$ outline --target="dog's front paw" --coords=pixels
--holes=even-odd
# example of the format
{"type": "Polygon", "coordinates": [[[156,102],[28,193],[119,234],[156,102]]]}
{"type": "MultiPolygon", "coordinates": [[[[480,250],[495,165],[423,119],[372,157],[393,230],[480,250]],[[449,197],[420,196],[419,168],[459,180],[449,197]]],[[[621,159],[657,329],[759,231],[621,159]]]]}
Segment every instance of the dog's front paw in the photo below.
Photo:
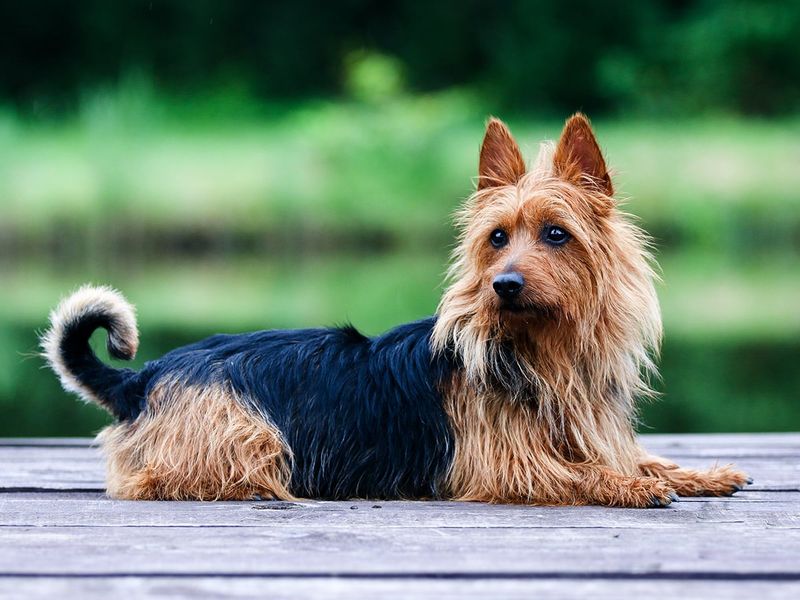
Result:
{"type": "Polygon", "coordinates": [[[670,490],[666,497],[659,495],[653,496],[649,507],[658,508],[668,506],[673,502],[681,500],[676,492],[670,490]]]}
{"type": "Polygon", "coordinates": [[[656,481],[647,487],[647,493],[649,493],[649,503],[644,507],[651,508],[660,508],[668,506],[673,502],[679,501],[679,496],[669,485],[661,481],[656,480],[656,481]]]}
{"type": "Polygon", "coordinates": [[[705,471],[687,471],[675,480],[673,484],[681,495],[694,496],[730,496],[743,489],[754,481],[747,474],[734,468],[730,464],[705,471]]]}
{"type": "Polygon", "coordinates": [[[609,504],[613,506],[632,508],[659,508],[666,507],[680,499],[674,489],[665,482],[656,478],[644,477],[630,479],[618,488],[615,496],[609,504]]]}
{"type": "Polygon", "coordinates": [[[722,467],[718,467],[707,472],[704,484],[704,495],[713,496],[729,496],[744,489],[747,485],[752,484],[753,480],[746,473],[736,470],[730,464],[722,467]]]}

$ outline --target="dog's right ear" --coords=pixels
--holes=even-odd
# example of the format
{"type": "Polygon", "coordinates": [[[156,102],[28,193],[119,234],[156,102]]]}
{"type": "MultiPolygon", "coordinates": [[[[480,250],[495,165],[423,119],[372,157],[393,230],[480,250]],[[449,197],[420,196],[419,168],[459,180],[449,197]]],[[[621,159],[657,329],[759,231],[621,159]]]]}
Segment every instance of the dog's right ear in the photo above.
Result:
{"type": "Polygon", "coordinates": [[[488,122],[480,153],[478,181],[477,186],[478,190],[488,188],[515,184],[526,173],[526,166],[518,145],[506,125],[497,118],[491,117],[488,122]]]}
{"type": "Polygon", "coordinates": [[[564,128],[556,148],[553,161],[556,174],[579,185],[588,185],[608,196],[613,196],[614,190],[603,155],[588,118],[581,113],[577,113],[566,121],[564,128]]]}

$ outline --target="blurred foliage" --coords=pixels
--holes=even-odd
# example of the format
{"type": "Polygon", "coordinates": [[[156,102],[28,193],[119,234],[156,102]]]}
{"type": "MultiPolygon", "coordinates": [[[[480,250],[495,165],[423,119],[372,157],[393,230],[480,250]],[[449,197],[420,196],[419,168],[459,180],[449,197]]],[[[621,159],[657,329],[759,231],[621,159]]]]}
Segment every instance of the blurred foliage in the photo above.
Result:
{"type": "Polygon", "coordinates": [[[582,108],[592,115],[625,206],[652,235],[665,282],[658,287],[667,331],[662,362],[664,400],[643,408],[643,428],[657,431],[800,430],[800,115],[800,3],[774,0],[504,1],[475,0],[295,1],[138,0],[31,1],[3,7],[4,35],[0,37],[0,385],[0,435],[84,435],[106,422],[101,411],[69,400],[36,355],[36,333],[61,295],[89,280],[119,287],[139,308],[143,341],[137,363],[214,332],[337,324],[348,320],[371,335],[435,311],[453,233],[449,214],[471,192],[484,120],[489,113],[505,117],[531,160],[541,139],[556,139],[565,115],[582,108]]]}
{"type": "Polygon", "coordinates": [[[369,103],[381,102],[398,96],[402,93],[404,85],[402,67],[396,60],[383,55],[361,51],[347,57],[345,73],[346,75],[345,88],[350,96],[356,100],[369,103]]]}
{"type": "Polygon", "coordinates": [[[709,110],[756,114],[776,114],[796,111],[800,98],[800,3],[777,0],[624,0],[555,2],[540,0],[442,0],[432,3],[419,0],[346,1],[290,0],[224,2],[220,0],[83,0],[79,5],[61,0],[33,0],[4,7],[4,35],[0,37],[0,95],[39,115],[70,108],[86,90],[116,84],[130,71],[150,73],[159,88],[189,94],[212,87],[238,86],[261,98],[328,97],[350,92],[362,98],[365,90],[394,89],[403,81],[415,92],[467,86],[479,90],[491,105],[520,111],[561,113],[581,108],[592,112],[630,110],[659,114],[690,113],[709,110]],[[363,61],[352,58],[371,53],[384,59],[363,61]]]}
{"type": "MultiPolygon", "coordinates": [[[[36,356],[36,333],[61,295],[88,281],[117,286],[138,306],[143,336],[139,362],[213,332],[338,324],[348,320],[370,335],[434,312],[453,235],[448,216],[471,189],[486,108],[476,96],[463,90],[416,96],[398,92],[401,81],[385,75],[394,68],[383,58],[355,56],[354,85],[381,91],[364,93],[360,101],[299,103],[291,107],[257,103],[235,92],[196,97],[185,105],[155,90],[147,78],[131,77],[118,88],[85,96],[73,117],[43,122],[6,111],[0,118],[0,360],[0,410],[5,417],[0,434],[89,434],[105,421],[101,412],[70,400],[36,356]]],[[[643,428],[656,431],[776,430],[800,428],[797,399],[800,355],[800,170],[800,120],[763,121],[719,119],[669,121],[600,119],[595,123],[626,206],[654,236],[664,281],[659,287],[667,335],[662,364],[664,399],[643,408],[643,428]]],[[[516,118],[510,123],[530,160],[541,139],[558,136],[558,120],[516,118]]]]}
{"type": "MultiPolygon", "coordinates": [[[[124,245],[126,251],[144,252],[160,243],[180,245],[185,238],[234,250],[237,244],[275,251],[298,247],[359,247],[368,239],[379,247],[408,244],[446,244],[452,236],[446,225],[457,201],[470,193],[487,109],[474,94],[458,90],[419,96],[389,94],[394,83],[383,79],[386,61],[372,56],[352,86],[379,80],[366,103],[318,101],[283,107],[229,94],[198,96],[188,105],[154,90],[145,78],[131,77],[118,88],[85,96],[74,118],[43,122],[0,111],[0,193],[3,203],[0,244],[60,244],[67,253],[93,252],[89,246],[124,245]]],[[[697,118],[678,121],[629,119],[595,120],[599,136],[614,168],[620,196],[634,198],[625,207],[639,216],[663,249],[685,247],[720,252],[735,260],[796,249],[800,233],[800,118],[786,118],[778,121],[697,118]]],[[[531,161],[541,140],[558,137],[563,120],[518,117],[509,123],[531,161]]]]}

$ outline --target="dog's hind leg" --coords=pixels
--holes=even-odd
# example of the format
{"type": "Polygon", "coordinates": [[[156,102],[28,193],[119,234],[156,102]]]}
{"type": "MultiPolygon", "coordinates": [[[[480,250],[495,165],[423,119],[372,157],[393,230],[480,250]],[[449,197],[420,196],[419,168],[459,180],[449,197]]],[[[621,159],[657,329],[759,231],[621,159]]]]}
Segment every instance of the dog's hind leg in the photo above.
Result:
{"type": "Polygon", "coordinates": [[[291,454],[277,428],[224,385],[217,383],[202,386],[185,386],[172,380],[157,385],[149,396],[147,409],[134,421],[112,425],[102,432],[99,438],[107,458],[107,486],[109,496],[122,499],[189,500],[250,499],[256,497],[292,499],[288,488],[291,471],[291,454]]]}
{"type": "Polygon", "coordinates": [[[745,473],[737,470],[731,465],[716,466],[708,470],[699,470],[684,468],[661,457],[646,455],[640,460],[639,467],[642,474],[651,477],[655,477],[667,483],[681,496],[729,496],[742,489],[752,481],[745,473]]]}

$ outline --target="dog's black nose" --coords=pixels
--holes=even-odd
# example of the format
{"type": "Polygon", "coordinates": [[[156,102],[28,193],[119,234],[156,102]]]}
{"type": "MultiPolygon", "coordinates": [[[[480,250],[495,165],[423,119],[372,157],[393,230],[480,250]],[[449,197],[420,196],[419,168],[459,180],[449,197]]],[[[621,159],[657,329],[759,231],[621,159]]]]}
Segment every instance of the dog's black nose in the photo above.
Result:
{"type": "Polygon", "coordinates": [[[496,276],[493,281],[493,288],[500,298],[507,300],[511,300],[520,294],[523,288],[524,280],[521,274],[517,272],[506,272],[496,276]]]}

